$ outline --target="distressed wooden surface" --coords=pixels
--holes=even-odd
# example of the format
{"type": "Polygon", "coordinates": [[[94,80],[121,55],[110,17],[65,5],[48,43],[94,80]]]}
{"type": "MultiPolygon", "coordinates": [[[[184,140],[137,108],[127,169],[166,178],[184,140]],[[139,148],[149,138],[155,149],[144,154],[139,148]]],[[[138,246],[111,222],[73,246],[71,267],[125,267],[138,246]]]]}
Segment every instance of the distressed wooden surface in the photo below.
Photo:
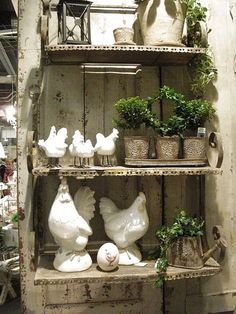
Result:
{"type": "MultiPolygon", "coordinates": [[[[26,313],[79,313],[77,311],[103,313],[105,309],[110,313],[158,313],[194,313],[213,313],[231,311],[235,309],[235,277],[233,271],[235,267],[235,215],[233,211],[235,205],[234,178],[235,159],[233,153],[235,149],[235,132],[233,126],[235,111],[233,102],[236,97],[235,90],[234,56],[236,47],[235,32],[235,0],[205,1],[209,7],[209,25],[212,31],[209,35],[219,73],[216,85],[208,89],[207,97],[215,103],[219,120],[214,122],[212,127],[221,132],[225,149],[228,152],[223,164],[223,176],[214,177],[208,176],[206,180],[206,214],[208,237],[212,225],[222,223],[226,230],[226,236],[231,248],[228,254],[223,271],[214,278],[189,281],[177,281],[167,285],[164,291],[165,302],[163,303],[162,291],[147,284],[138,285],[138,290],[125,284],[109,285],[101,288],[99,284],[64,284],[41,287],[34,286],[35,233],[40,239],[39,245],[42,249],[46,246],[55,245],[48,229],[47,222],[49,212],[59,184],[58,176],[38,177],[34,184],[35,190],[33,207],[31,200],[33,188],[31,176],[27,174],[26,159],[26,146],[27,130],[38,129],[40,138],[45,138],[48,134],[50,126],[54,124],[58,127],[65,126],[69,131],[69,145],[74,130],[78,128],[85,132],[86,137],[95,141],[95,134],[99,131],[109,133],[112,127],[111,120],[114,114],[113,104],[117,99],[134,95],[149,96],[162,84],[168,84],[189,95],[188,73],[185,67],[152,67],[142,68],[142,74],[138,67],[117,68],[113,67],[88,67],[84,69],[77,65],[51,65],[43,68],[42,93],[38,104],[33,104],[27,90],[32,83],[40,84],[40,71],[41,42],[37,27],[42,10],[40,0],[37,4],[27,1],[19,1],[19,60],[18,93],[18,112],[19,210],[21,214],[20,229],[22,300],[22,310],[26,313]],[[89,307],[93,297],[97,307],[89,307]],[[110,297],[112,302],[103,302],[110,297]],[[84,292],[84,297],[79,294],[80,290],[84,292]],[[40,114],[36,111],[40,106],[40,114]]],[[[171,177],[158,177],[149,169],[146,174],[153,175],[140,177],[137,168],[133,176],[121,178],[125,173],[121,171],[120,177],[99,177],[81,182],[72,177],[69,178],[69,185],[72,196],[80,185],[85,183],[95,190],[97,201],[103,196],[111,197],[120,208],[127,208],[140,190],[144,191],[148,199],[147,206],[150,219],[150,228],[146,235],[139,242],[143,249],[156,247],[155,231],[164,221],[171,222],[173,218],[173,212],[176,207],[187,207],[190,214],[200,214],[204,206],[201,176],[185,176],[185,174],[197,174],[210,173],[210,169],[189,170],[158,170],[158,175],[176,174],[171,177]]],[[[105,235],[102,220],[97,206],[95,216],[92,221],[93,235],[90,239],[91,243],[95,247],[108,240],[105,235]]],[[[96,20],[103,30],[101,42],[96,42],[95,45],[102,43],[108,46],[112,44],[112,28],[106,29],[106,23],[115,13],[109,16],[114,8],[110,8],[106,13],[106,19],[96,20]]],[[[55,44],[56,28],[50,28],[50,44],[55,44]]],[[[118,144],[118,161],[124,161],[122,149],[122,140],[118,144]]],[[[163,112],[165,118],[169,115],[171,107],[164,105],[163,112]]],[[[155,111],[160,112],[160,105],[156,104],[155,111]]],[[[96,14],[101,14],[103,8],[98,8],[96,14]]],[[[106,55],[103,60],[107,60],[109,52],[105,51],[106,55]]],[[[78,61],[76,53],[73,61],[78,61]]],[[[71,160],[67,154],[65,161],[71,160]]],[[[119,48],[114,48],[118,54],[119,48]]],[[[58,61],[62,55],[60,51],[58,61]]],[[[47,175],[43,169],[42,174],[47,175]]],[[[52,53],[55,57],[57,52],[52,53]]]]}
{"type": "Polygon", "coordinates": [[[171,64],[176,65],[180,65],[187,64],[195,55],[203,53],[206,49],[202,48],[191,48],[185,47],[181,48],[177,47],[162,47],[146,46],[110,45],[53,45],[44,47],[47,53],[49,58],[53,62],[60,62],[97,63],[104,63],[108,62],[111,63],[142,64],[147,66],[156,65],[167,65],[171,64]]]}
{"type": "MultiPolygon", "coordinates": [[[[49,285],[79,283],[86,284],[97,283],[111,283],[115,284],[120,283],[147,282],[155,281],[157,278],[157,272],[154,266],[156,262],[143,260],[148,265],[144,266],[138,266],[134,265],[128,266],[120,266],[112,272],[102,272],[95,262],[88,270],[81,272],[67,273],[59,272],[52,267],[54,256],[42,256],[38,267],[34,281],[35,285],[49,285]]],[[[167,274],[167,280],[175,280],[187,278],[194,278],[214,275],[221,271],[221,268],[213,260],[213,266],[209,266],[207,265],[199,269],[188,269],[177,267],[168,267],[167,274]]],[[[212,264],[210,260],[208,265],[212,264]]]]}
{"type": "Polygon", "coordinates": [[[63,176],[73,176],[82,179],[97,177],[116,176],[157,176],[163,175],[167,176],[190,175],[196,176],[194,175],[218,174],[222,174],[222,170],[218,168],[206,167],[151,167],[125,167],[121,166],[113,167],[102,167],[96,166],[89,168],[78,168],[70,167],[52,168],[48,168],[44,167],[37,167],[33,169],[33,174],[36,176],[46,176],[50,175],[63,176]]]}
{"type": "Polygon", "coordinates": [[[235,203],[236,199],[235,188],[235,170],[236,160],[235,156],[236,148],[236,136],[235,123],[236,115],[235,106],[236,92],[235,88],[236,84],[236,78],[233,67],[236,48],[236,0],[226,0],[219,2],[211,0],[206,2],[209,8],[208,26],[212,31],[209,35],[209,42],[212,47],[216,66],[218,70],[217,80],[213,84],[207,91],[207,97],[214,102],[217,112],[217,118],[213,122],[214,129],[221,133],[224,150],[227,154],[224,158],[222,166],[224,173],[221,178],[216,177],[212,178],[206,178],[206,229],[208,234],[209,244],[212,245],[211,229],[214,224],[218,223],[222,224],[229,247],[223,265],[223,272],[214,279],[201,281],[201,293],[203,296],[201,302],[199,295],[194,296],[187,298],[188,310],[192,301],[194,305],[193,311],[189,310],[190,313],[196,313],[200,308],[203,313],[230,312],[235,312],[236,308],[235,294],[236,280],[234,273],[236,262],[235,256],[236,252],[236,242],[235,203]]]}

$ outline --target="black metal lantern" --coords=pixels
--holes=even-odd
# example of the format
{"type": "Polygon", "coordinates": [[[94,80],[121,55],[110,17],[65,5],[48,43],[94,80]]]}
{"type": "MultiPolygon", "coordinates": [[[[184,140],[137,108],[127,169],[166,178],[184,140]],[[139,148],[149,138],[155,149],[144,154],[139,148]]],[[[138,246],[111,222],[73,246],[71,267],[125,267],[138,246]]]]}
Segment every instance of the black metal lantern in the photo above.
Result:
{"type": "Polygon", "coordinates": [[[61,42],[64,44],[91,44],[90,21],[90,7],[93,2],[87,1],[60,1],[58,6],[59,24],[59,34],[61,38],[61,42]]]}

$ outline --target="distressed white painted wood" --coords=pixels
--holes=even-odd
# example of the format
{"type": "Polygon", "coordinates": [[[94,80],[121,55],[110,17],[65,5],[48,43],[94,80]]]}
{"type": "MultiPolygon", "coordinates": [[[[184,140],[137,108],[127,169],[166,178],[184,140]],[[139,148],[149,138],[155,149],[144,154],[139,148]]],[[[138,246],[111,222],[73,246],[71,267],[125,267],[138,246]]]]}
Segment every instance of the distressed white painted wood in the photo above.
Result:
{"type": "Polygon", "coordinates": [[[19,188],[18,199],[18,209],[20,214],[19,227],[19,241],[21,269],[22,313],[36,312],[38,307],[38,314],[43,313],[42,306],[41,289],[35,288],[33,283],[34,275],[34,267],[33,262],[35,245],[34,240],[34,235],[32,225],[32,190],[33,192],[32,176],[28,174],[26,158],[26,146],[27,132],[32,129],[32,117],[33,107],[32,100],[29,96],[29,89],[31,85],[39,84],[41,74],[39,69],[41,54],[41,42],[40,35],[37,30],[41,13],[41,2],[34,3],[31,1],[19,1],[19,26],[18,31],[20,35],[18,46],[18,105],[17,116],[18,130],[18,145],[17,149],[18,167],[18,184],[19,188]]]}
{"type": "MultiPolygon", "coordinates": [[[[31,84],[39,84],[40,74],[41,40],[37,27],[42,10],[40,1],[19,1],[19,66],[18,89],[18,114],[19,206],[22,216],[20,223],[22,298],[22,310],[26,313],[77,313],[84,310],[84,313],[127,313],[162,313],[162,295],[160,289],[154,289],[148,284],[143,285],[133,283],[129,284],[103,285],[96,284],[78,285],[73,284],[43,287],[38,287],[33,285],[34,273],[33,260],[35,248],[33,227],[40,234],[40,248],[56,248],[47,226],[48,215],[60,180],[56,177],[37,178],[36,189],[37,208],[32,206],[32,187],[31,176],[27,174],[26,159],[26,132],[36,125],[31,118],[34,107],[28,93],[28,89],[31,84]],[[32,221],[33,211],[36,218],[34,227],[32,221]],[[91,299],[96,307],[90,307],[91,299]]],[[[208,89],[207,97],[214,102],[217,108],[218,120],[214,121],[214,128],[221,132],[227,153],[223,165],[224,173],[222,177],[209,177],[206,181],[206,205],[208,238],[210,238],[212,224],[223,224],[230,249],[227,256],[223,273],[214,277],[197,281],[177,282],[167,285],[166,308],[170,313],[208,313],[233,311],[236,305],[235,296],[235,280],[234,272],[236,260],[235,217],[234,210],[235,206],[234,175],[236,146],[234,125],[235,117],[235,85],[236,79],[233,66],[236,51],[235,28],[236,15],[235,10],[236,0],[224,0],[218,1],[209,0],[205,1],[209,7],[209,26],[213,31],[208,35],[214,53],[219,74],[215,86],[208,89]]],[[[144,68],[142,73],[137,73],[137,67],[122,68],[74,65],[51,65],[43,68],[44,76],[40,101],[39,134],[43,139],[53,122],[58,127],[67,126],[70,141],[74,130],[78,128],[85,132],[85,136],[95,141],[95,134],[100,131],[107,134],[111,131],[114,112],[113,104],[120,98],[139,94],[145,97],[153,93],[159,86],[159,68],[144,68]]],[[[150,219],[150,228],[140,243],[145,250],[156,246],[155,229],[161,225],[162,215],[161,209],[162,201],[161,180],[157,177],[136,178],[138,177],[116,178],[104,177],[86,180],[86,184],[96,191],[95,196],[97,200],[106,195],[113,199],[121,209],[128,207],[136,196],[138,190],[143,190],[148,199],[147,206],[150,219]]],[[[105,0],[95,2],[91,13],[93,26],[92,35],[93,43],[113,44],[112,28],[123,25],[130,26],[134,20],[134,10],[126,7],[127,2],[121,1],[116,4],[118,8],[101,8],[105,0]]],[[[199,212],[199,191],[198,180],[194,178],[172,178],[165,179],[165,200],[166,216],[168,221],[172,220],[173,208],[177,206],[186,206],[192,213],[199,212]]],[[[188,94],[188,75],[186,69],[178,67],[162,67],[162,82],[179,88],[188,94]]],[[[107,240],[104,231],[104,226],[97,207],[94,219],[91,224],[94,233],[91,239],[91,247],[97,247],[107,240]]],[[[56,43],[55,13],[50,21],[49,41],[51,45],[56,43]]],[[[69,177],[69,184],[72,195],[83,182],[69,177]]],[[[122,139],[118,145],[118,162],[122,163],[124,159],[122,139]]],[[[170,112],[165,106],[164,117],[170,112]]],[[[155,111],[160,112],[158,103],[155,111]]],[[[112,3],[107,0],[104,5],[112,3]]],[[[65,161],[70,159],[67,154],[65,161]]]]}

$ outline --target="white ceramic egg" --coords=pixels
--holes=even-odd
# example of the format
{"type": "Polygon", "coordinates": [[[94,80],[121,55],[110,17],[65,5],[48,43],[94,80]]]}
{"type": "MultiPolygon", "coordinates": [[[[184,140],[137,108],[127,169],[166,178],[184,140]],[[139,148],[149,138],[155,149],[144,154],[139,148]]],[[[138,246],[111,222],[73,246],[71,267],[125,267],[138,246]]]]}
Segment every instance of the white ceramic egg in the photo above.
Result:
{"type": "Polygon", "coordinates": [[[117,246],[112,243],[104,243],[99,249],[97,255],[97,261],[98,265],[102,270],[107,271],[111,271],[115,269],[118,265],[119,259],[119,251],[117,247],[117,246]]]}

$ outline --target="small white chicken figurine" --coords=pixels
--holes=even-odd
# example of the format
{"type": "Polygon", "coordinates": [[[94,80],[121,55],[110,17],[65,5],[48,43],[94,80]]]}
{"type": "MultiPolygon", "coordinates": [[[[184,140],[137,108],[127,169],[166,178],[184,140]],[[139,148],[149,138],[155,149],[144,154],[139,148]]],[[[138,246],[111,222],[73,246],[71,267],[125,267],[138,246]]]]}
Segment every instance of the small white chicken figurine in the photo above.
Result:
{"type": "Polygon", "coordinates": [[[67,138],[67,130],[66,128],[62,128],[57,131],[59,132],[56,132],[56,130],[55,126],[52,126],[50,132],[49,136],[46,140],[40,139],[38,142],[39,147],[40,147],[44,150],[47,157],[49,157],[49,165],[47,166],[58,166],[58,158],[63,157],[66,151],[67,146],[69,146],[64,142],[67,138]]]}
{"type": "Polygon", "coordinates": [[[147,214],[146,205],[146,198],[144,193],[140,191],[139,195],[128,209],[121,210],[117,208],[113,201],[108,198],[103,197],[100,201],[100,212],[104,220],[105,230],[108,237],[114,241],[117,246],[119,250],[119,265],[128,265],[135,264],[141,261],[142,257],[140,251],[135,243],[135,241],[141,238],[145,234],[148,229],[149,223],[149,219],[147,214]]]}
{"type": "Polygon", "coordinates": [[[88,269],[92,264],[92,260],[85,248],[88,241],[88,237],[92,234],[92,230],[88,222],[93,218],[95,209],[94,205],[95,203],[94,192],[88,187],[81,187],[76,193],[74,197],[74,202],[69,192],[69,188],[66,179],[63,178],[59,187],[58,192],[51,208],[48,220],[50,232],[52,233],[55,241],[59,246],[59,248],[56,254],[53,265],[58,270],[64,272],[82,271],[88,269]]]}
{"type": "Polygon", "coordinates": [[[116,129],[114,127],[112,133],[108,136],[106,137],[102,134],[101,133],[97,133],[96,138],[97,142],[95,146],[95,150],[99,156],[100,158],[100,162],[102,166],[113,166],[112,157],[114,155],[115,151],[116,148],[115,143],[118,137],[119,131],[116,129]]]}
{"type": "Polygon", "coordinates": [[[79,166],[82,167],[93,165],[92,160],[93,155],[94,157],[94,152],[95,150],[91,142],[91,140],[87,139],[89,140],[84,141],[84,137],[80,132],[79,130],[76,130],[73,136],[73,140],[71,145],[69,147],[70,154],[74,157],[74,166],[77,166],[76,161],[76,157],[80,158],[79,159],[79,166]]]}

